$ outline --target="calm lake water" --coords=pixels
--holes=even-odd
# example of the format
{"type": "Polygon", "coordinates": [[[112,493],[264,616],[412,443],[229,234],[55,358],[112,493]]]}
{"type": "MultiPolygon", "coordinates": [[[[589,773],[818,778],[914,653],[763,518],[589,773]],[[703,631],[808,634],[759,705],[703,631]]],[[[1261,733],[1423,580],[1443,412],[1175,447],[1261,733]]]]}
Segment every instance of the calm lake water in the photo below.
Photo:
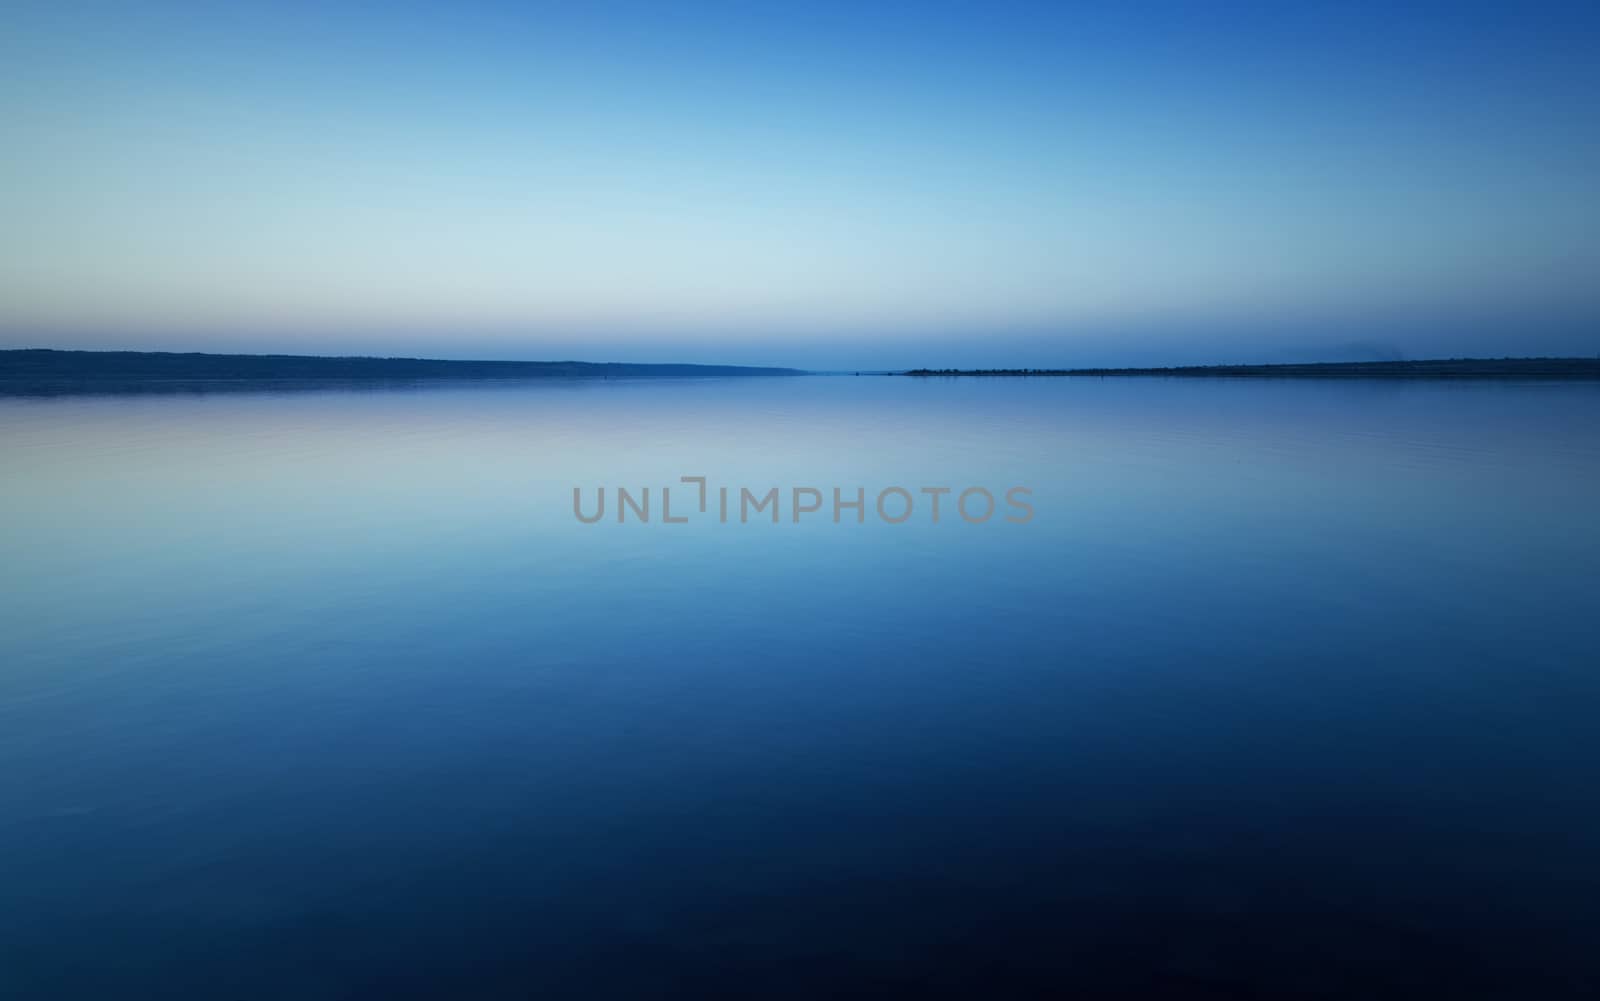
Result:
{"type": "Polygon", "coordinates": [[[404,389],[0,399],[0,997],[13,998],[812,998],[860,990],[928,997],[1143,996],[1243,998],[1595,997],[1600,979],[1600,386],[1557,384],[813,377],[464,385],[404,389]],[[571,491],[651,487],[651,523],[578,522],[571,491]],[[718,522],[716,487],[781,488],[782,521],[718,522]],[[878,491],[895,485],[916,495],[911,519],[888,525],[871,509],[878,491]],[[867,488],[866,524],[831,521],[831,488],[867,488]],[[994,492],[996,516],[969,525],[952,508],[968,486],[994,492]],[[790,521],[793,486],[823,490],[824,511],[790,521]],[[1005,522],[1010,487],[1031,489],[1032,521],[1005,522]],[[707,476],[714,496],[702,516],[684,476],[707,476]],[[661,524],[659,489],[668,485],[686,524],[661,524]],[[935,525],[920,487],[951,486],[935,525]]]}

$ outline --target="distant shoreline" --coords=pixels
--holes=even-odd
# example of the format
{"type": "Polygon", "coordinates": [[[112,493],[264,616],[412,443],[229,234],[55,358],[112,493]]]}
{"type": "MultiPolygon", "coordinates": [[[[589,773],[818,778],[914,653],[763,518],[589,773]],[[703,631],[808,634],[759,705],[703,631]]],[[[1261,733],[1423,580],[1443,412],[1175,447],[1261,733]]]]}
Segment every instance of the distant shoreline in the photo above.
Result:
{"type": "MultiPolygon", "coordinates": [[[[590,380],[711,377],[787,377],[820,374],[792,368],[717,365],[467,360],[407,358],[63,350],[34,348],[0,350],[0,395],[100,392],[214,390],[321,386],[434,383],[453,381],[590,380]]],[[[883,370],[853,374],[894,375],[924,378],[965,377],[1121,377],[1351,379],[1495,379],[1600,380],[1600,358],[1506,358],[1117,368],[947,369],[883,370]]]]}
{"type": "Polygon", "coordinates": [[[1537,379],[1600,380],[1600,358],[1505,358],[1501,359],[1441,359],[1412,361],[1348,362],[1125,368],[1023,369],[913,369],[899,374],[916,377],[1097,377],[1130,376],[1257,378],[1467,379],[1537,379]]]}
{"type": "Polygon", "coordinates": [[[279,384],[339,384],[385,382],[404,383],[445,380],[614,379],[708,377],[795,376],[807,374],[798,369],[715,365],[453,360],[409,358],[349,357],[32,349],[0,350],[0,393],[61,388],[151,388],[192,385],[219,388],[279,384]]]}

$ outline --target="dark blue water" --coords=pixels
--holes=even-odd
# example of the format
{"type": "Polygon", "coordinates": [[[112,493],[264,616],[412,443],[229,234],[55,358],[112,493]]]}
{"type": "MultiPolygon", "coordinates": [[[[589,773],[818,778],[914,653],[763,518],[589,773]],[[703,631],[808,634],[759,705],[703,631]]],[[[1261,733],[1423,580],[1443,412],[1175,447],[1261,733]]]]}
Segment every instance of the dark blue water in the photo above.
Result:
{"type": "Polygon", "coordinates": [[[0,399],[0,998],[807,998],[856,992],[942,997],[1581,998],[1600,993],[1600,393],[1593,385],[1127,380],[931,380],[842,378],[495,385],[378,391],[0,399]],[[716,487],[780,488],[781,521],[716,519],[716,487]],[[1000,501],[993,519],[970,525],[952,511],[956,494],[977,485],[1000,501]],[[652,491],[651,522],[615,523],[615,486],[652,491]],[[896,485],[915,495],[912,518],[889,525],[872,508],[877,492],[896,485]],[[866,489],[866,523],[830,518],[834,487],[866,489]],[[572,488],[613,501],[599,525],[573,517],[572,488]],[[824,511],[791,521],[792,487],[819,488],[824,511]],[[1007,523],[1003,493],[1027,487],[1033,520],[1007,523]],[[683,475],[706,476],[714,494],[703,516],[683,475]],[[659,489],[668,484],[686,524],[662,524],[659,489]],[[935,525],[920,487],[952,487],[935,525]]]}

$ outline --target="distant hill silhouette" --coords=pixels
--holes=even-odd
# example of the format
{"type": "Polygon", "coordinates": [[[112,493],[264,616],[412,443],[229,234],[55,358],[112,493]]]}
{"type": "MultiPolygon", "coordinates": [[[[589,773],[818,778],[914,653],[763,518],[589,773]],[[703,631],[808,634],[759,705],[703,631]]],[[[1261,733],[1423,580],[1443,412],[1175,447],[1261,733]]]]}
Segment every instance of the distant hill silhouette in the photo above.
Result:
{"type": "Polygon", "coordinates": [[[1294,364],[1226,365],[1147,368],[1009,369],[914,369],[902,374],[912,376],[1010,377],[1045,376],[1119,376],[1416,379],[1600,379],[1600,358],[1504,358],[1500,359],[1448,359],[1407,361],[1342,362],[1294,364]]]}
{"type": "Polygon", "coordinates": [[[796,369],[706,365],[504,361],[465,361],[407,358],[353,357],[25,349],[0,351],[0,393],[153,390],[190,387],[214,389],[241,388],[267,384],[331,384],[435,380],[538,379],[610,379],[623,378],[785,376],[805,374],[796,369]]]}

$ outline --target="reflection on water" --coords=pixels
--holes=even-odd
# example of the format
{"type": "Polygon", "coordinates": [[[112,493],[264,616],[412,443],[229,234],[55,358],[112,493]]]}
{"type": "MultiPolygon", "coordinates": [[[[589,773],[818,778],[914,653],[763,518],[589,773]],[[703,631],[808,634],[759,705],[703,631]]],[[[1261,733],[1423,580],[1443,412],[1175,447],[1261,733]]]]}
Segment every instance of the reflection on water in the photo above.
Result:
{"type": "Polygon", "coordinates": [[[1589,997],[1600,984],[1591,938],[1600,916],[1596,631],[1600,602],[1600,391],[1591,385],[844,378],[494,384],[353,391],[0,399],[0,995],[25,997],[816,996],[844,986],[956,996],[1371,996],[1589,997]],[[1029,486],[1037,516],[1029,524],[804,520],[581,525],[572,515],[571,488],[664,486],[688,474],[737,487],[1029,486]]]}

